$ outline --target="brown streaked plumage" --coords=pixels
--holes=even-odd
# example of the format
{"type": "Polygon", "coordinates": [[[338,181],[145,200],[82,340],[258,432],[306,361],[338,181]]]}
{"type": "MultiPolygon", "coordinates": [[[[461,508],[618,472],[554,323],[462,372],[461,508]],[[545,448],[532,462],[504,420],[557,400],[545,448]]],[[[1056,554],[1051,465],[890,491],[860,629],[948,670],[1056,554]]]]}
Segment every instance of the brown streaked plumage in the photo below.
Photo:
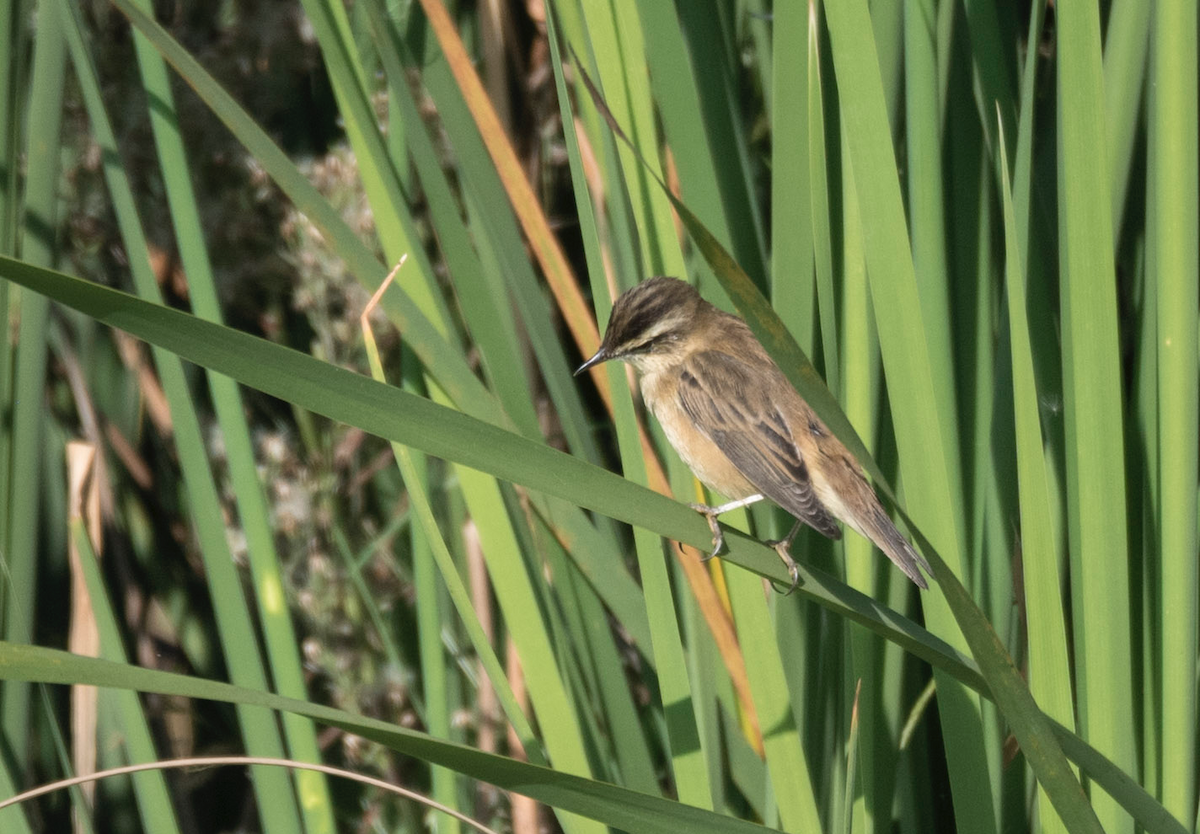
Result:
{"type": "Polygon", "coordinates": [[[613,358],[631,363],[640,373],[643,399],[659,421],[672,445],[704,485],[732,500],[717,507],[693,504],[693,508],[705,515],[714,534],[712,557],[723,547],[723,534],[715,518],[721,513],[768,497],[798,520],[787,537],[772,544],[789,569],[794,588],[800,574],[788,550],[801,522],[836,540],[841,537],[838,518],[875,543],[919,588],[929,587],[919,568],[931,573],[927,562],[898,531],[883,509],[857,461],[798,394],[743,321],[708,304],[689,284],[674,278],[656,276],[634,287],[617,298],[601,347],[576,373],[613,358]]]}

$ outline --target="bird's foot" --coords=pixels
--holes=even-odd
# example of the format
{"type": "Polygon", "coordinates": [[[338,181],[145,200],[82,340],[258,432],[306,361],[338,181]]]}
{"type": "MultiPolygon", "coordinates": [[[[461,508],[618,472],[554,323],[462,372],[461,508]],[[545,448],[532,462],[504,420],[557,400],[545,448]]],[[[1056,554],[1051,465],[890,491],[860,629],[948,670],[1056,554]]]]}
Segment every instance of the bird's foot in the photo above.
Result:
{"type": "Polygon", "coordinates": [[[712,552],[701,557],[701,562],[706,562],[718,554],[724,546],[724,536],[716,517],[722,509],[698,503],[692,503],[687,506],[705,516],[713,535],[713,548],[712,552]]]}
{"type": "Polygon", "coordinates": [[[799,566],[789,552],[792,539],[791,534],[786,539],[763,542],[768,546],[772,547],[780,557],[788,571],[791,581],[786,591],[780,591],[773,581],[772,586],[784,596],[790,595],[798,585],[800,581],[799,566]]]}

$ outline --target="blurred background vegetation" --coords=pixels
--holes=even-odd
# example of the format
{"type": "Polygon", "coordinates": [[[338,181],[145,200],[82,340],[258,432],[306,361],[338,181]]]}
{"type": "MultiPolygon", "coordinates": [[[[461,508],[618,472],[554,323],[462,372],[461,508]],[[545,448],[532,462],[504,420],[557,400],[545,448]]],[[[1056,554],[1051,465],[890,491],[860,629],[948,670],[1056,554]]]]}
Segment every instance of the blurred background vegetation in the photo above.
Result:
{"type": "MultiPolygon", "coordinates": [[[[332,764],[420,791],[498,831],[1065,831],[1197,830],[1197,179],[1196,10],[1191,0],[1046,2],[659,0],[221,0],[0,0],[0,306],[9,334],[0,346],[1,797],[78,772],[185,756],[244,754],[332,764]],[[681,503],[705,498],[616,366],[573,380],[622,288],[663,272],[689,278],[717,305],[743,314],[803,394],[853,449],[935,563],[934,589],[922,595],[852,532],[841,543],[802,533],[803,586],[782,598],[760,576],[782,578],[775,554],[757,544],[791,523],[769,506],[733,515],[729,557],[700,565],[708,528],[681,503]],[[359,314],[400,256],[409,257],[371,322],[390,392],[335,372],[373,375],[359,314]],[[306,702],[264,709],[259,690],[306,702]],[[33,646],[112,660],[96,667],[33,646]],[[187,677],[138,677],[133,665],[187,677]]],[[[218,767],[119,776],[0,811],[3,831],[458,831],[460,824],[370,785],[280,768],[218,767]]]]}

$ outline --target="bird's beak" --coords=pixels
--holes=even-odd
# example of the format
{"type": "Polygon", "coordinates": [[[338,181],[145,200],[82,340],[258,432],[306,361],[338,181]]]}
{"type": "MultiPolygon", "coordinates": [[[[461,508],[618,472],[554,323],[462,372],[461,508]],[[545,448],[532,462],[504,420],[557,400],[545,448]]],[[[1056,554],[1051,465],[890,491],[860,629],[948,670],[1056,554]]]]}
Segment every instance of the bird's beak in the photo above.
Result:
{"type": "Polygon", "coordinates": [[[574,373],[576,377],[586,370],[609,359],[610,356],[606,348],[602,345],[595,354],[580,366],[574,373]]]}

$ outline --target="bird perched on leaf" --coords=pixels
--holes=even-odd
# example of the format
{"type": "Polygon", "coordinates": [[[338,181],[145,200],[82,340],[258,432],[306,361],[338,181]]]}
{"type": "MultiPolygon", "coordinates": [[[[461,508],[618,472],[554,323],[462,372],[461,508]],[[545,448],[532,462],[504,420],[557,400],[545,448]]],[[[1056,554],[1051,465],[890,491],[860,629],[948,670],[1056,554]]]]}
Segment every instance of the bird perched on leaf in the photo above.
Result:
{"type": "Polygon", "coordinates": [[[793,590],[799,579],[798,566],[788,551],[802,522],[834,540],[842,536],[836,517],[876,544],[919,588],[929,587],[917,566],[931,573],[928,563],[900,533],[885,512],[858,462],[796,391],[741,318],[723,312],[704,300],[691,285],[671,277],[653,277],[625,292],[616,301],[600,349],[577,370],[576,374],[606,360],[626,360],[640,373],[643,398],[664,429],[667,438],[702,483],[730,500],[718,506],[690,505],[706,517],[714,536],[711,557],[721,551],[724,541],[717,515],[768,498],[798,519],[787,536],[771,543],[789,570],[793,590]]]}

